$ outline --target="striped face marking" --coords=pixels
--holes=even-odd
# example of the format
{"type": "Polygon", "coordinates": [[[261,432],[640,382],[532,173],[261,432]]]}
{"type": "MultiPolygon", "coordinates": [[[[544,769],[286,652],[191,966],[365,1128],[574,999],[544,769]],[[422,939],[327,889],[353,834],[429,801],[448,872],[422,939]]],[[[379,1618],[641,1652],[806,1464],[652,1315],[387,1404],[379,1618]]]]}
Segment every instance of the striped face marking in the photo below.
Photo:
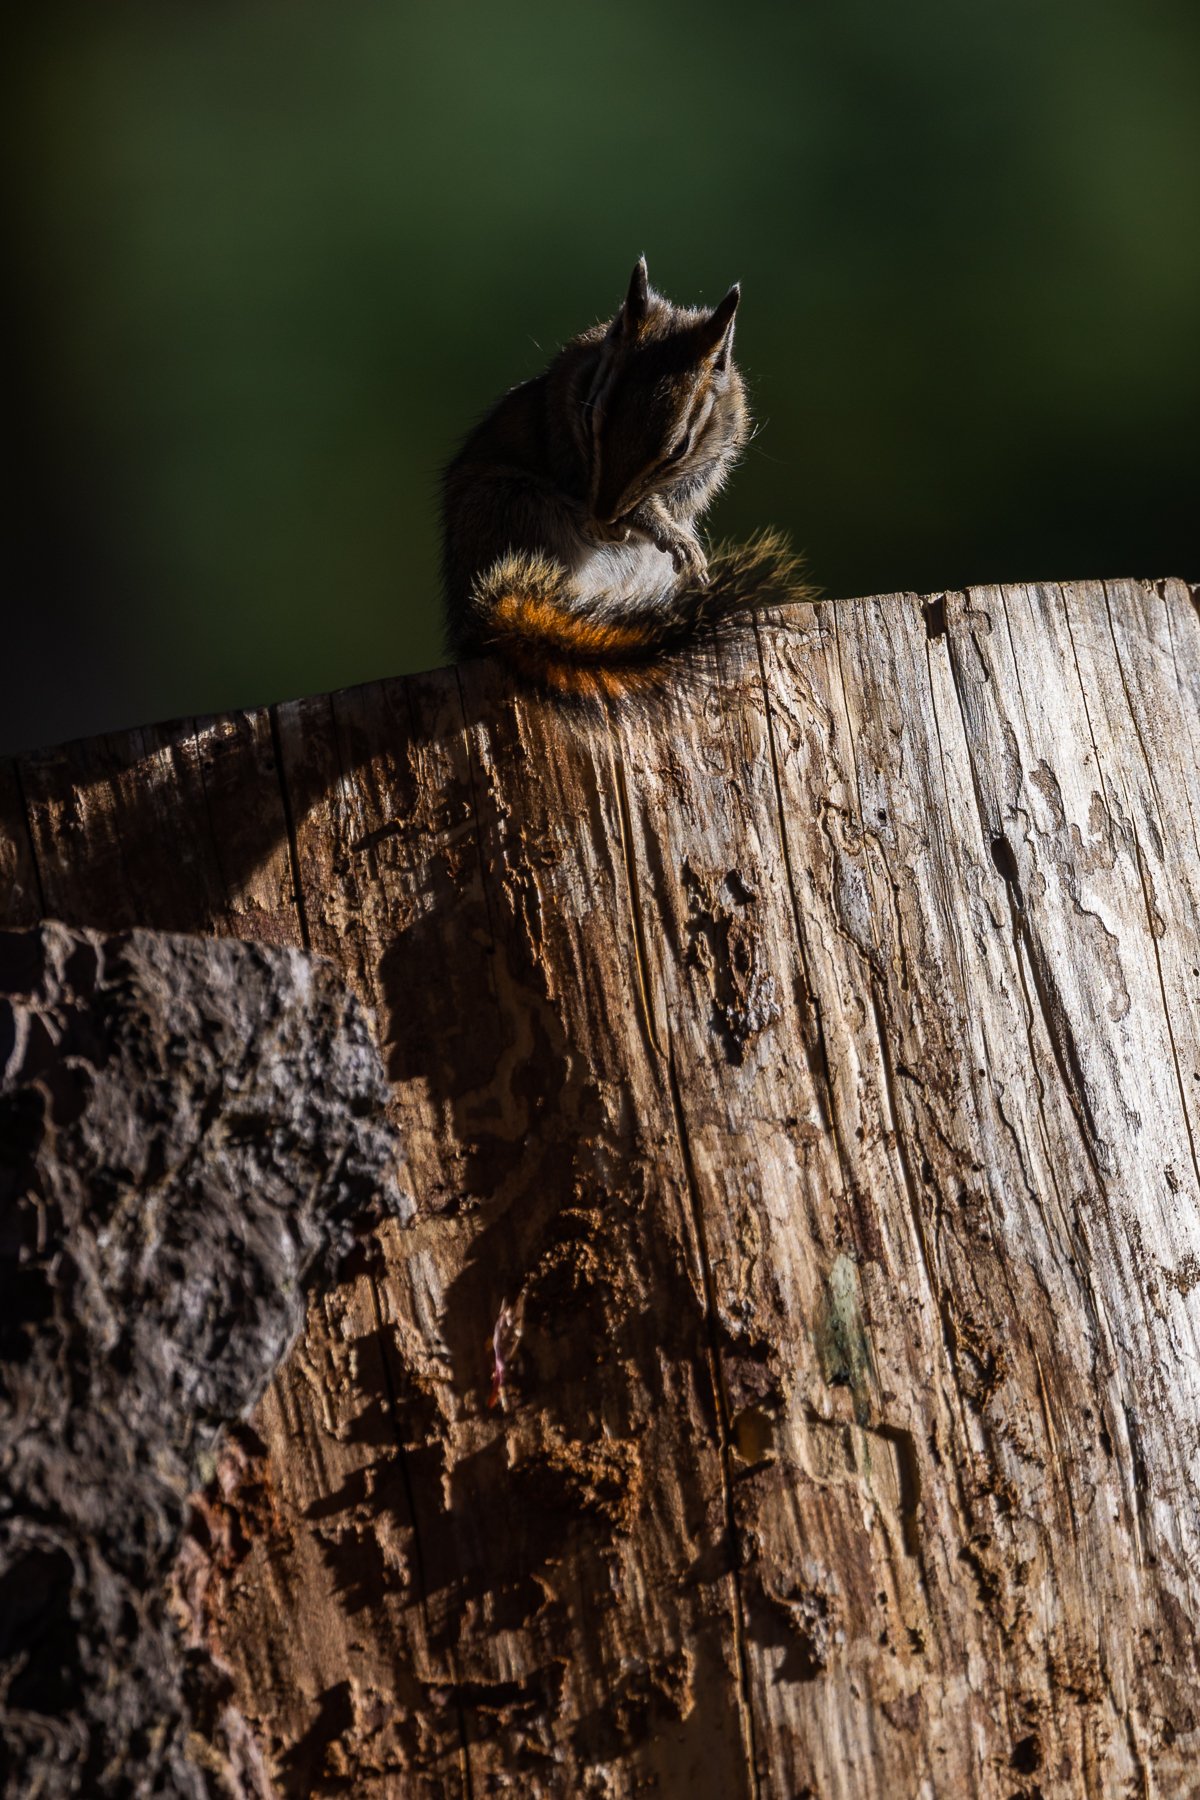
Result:
{"type": "Polygon", "coordinates": [[[628,296],[599,344],[580,402],[580,445],[587,459],[589,512],[600,527],[614,526],[655,495],[679,495],[737,453],[744,415],[736,377],[731,378],[731,344],[739,292],[735,287],[711,313],[677,309],[647,287],[644,261],[636,265],[628,296]]]}
{"type": "Polygon", "coordinates": [[[611,525],[656,493],[665,493],[685,483],[699,466],[724,453],[726,433],[722,431],[721,395],[716,377],[705,367],[663,371],[656,358],[636,356],[623,366],[600,370],[589,401],[590,509],[597,522],[611,525]]]}

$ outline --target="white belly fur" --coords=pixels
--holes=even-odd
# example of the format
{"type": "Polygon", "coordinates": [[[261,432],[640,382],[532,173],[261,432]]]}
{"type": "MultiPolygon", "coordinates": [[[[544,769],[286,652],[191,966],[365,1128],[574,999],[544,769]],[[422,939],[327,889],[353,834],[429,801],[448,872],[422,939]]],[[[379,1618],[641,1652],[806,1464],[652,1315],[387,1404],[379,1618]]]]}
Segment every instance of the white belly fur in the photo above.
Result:
{"type": "Polygon", "coordinates": [[[647,600],[671,594],[679,581],[671,558],[646,540],[632,540],[624,544],[596,545],[579,540],[577,557],[569,564],[573,584],[581,599],[591,601],[603,597],[622,607],[644,607],[647,600]]]}

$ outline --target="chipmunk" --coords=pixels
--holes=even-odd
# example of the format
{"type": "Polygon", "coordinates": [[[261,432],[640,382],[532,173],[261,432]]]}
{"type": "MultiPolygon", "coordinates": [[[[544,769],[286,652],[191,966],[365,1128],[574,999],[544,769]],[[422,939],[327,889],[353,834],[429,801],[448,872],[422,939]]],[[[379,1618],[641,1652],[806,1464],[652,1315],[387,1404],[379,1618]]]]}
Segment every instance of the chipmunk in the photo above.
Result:
{"type": "Polygon", "coordinates": [[[572,338],[542,374],[510,390],[484,417],[446,469],[443,488],[443,564],[448,644],[455,657],[498,651],[523,675],[561,694],[618,696],[655,684],[701,630],[759,602],[802,597],[797,561],[773,532],[706,558],[697,529],[700,517],[727,480],[751,431],[744,386],[731,352],[741,289],[735,284],[712,310],[678,307],[650,287],[645,257],[640,258],[616,316],[572,338]]]}

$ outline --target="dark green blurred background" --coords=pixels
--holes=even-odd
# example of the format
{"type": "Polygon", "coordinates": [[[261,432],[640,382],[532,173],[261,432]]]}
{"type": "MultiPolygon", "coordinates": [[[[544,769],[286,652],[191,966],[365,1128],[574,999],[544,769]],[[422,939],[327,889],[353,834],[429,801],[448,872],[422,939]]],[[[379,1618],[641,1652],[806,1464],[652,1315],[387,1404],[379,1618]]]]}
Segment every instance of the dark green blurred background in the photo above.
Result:
{"type": "Polygon", "coordinates": [[[17,452],[0,667],[0,750],[160,717],[284,697],[437,663],[436,471],[474,415],[505,387],[538,370],[562,338],[613,309],[641,250],[657,284],[680,301],[715,300],[734,277],[744,284],[738,343],[763,428],[713,524],[723,534],[774,521],[807,547],[814,579],[833,595],[1025,578],[1198,572],[1193,532],[1200,421],[1200,6],[1140,0],[867,0],[488,5],[156,4],[47,8],[20,27],[8,121],[20,193],[6,321],[18,368],[10,425],[17,452]]]}

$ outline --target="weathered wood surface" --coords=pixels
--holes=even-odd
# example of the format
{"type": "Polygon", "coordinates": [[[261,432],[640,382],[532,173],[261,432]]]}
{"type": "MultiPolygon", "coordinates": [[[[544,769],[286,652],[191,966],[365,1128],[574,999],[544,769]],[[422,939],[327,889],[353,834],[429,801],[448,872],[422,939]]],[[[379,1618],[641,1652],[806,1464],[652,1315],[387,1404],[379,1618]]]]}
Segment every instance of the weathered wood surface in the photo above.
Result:
{"type": "Polygon", "coordinates": [[[333,959],[377,1014],[416,1223],[382,1227],[384,1263],[325,1294],[256,1417],[266,1459],[229,1503],[240,1528],[208,1587],[209,1624],[284,1794],[631,1796],[636,1793],[841,1797],[1198,1795],[1200,1568],[1200,617],[1183,583],[998,588],[797,608],[759,620],[747,657],[702,665],[689,689],[628,717],[568,718],[483,664],[258,712],[76,745],[0,772],[5,922],[139,923],[311,945],[333,959]],[[521,1331],[497,1405],[489,1408],[489,1342],[506,1301],[521,1331]]]}

